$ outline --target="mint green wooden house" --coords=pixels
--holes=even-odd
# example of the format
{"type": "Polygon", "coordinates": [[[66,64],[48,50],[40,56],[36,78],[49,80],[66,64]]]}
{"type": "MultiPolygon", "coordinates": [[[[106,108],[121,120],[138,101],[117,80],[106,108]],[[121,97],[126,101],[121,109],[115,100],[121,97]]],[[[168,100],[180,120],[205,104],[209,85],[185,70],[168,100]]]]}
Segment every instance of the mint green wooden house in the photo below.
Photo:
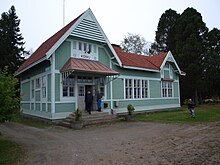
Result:
{"type": "Polygon", "coordinates": [[[86,92],[90,90],[94,97],[93,110],[97,110],[96,98],[98,90],[102,96],[102,111],[110,112],[112,110],[118,113],[127,111],[127,105],[131,104],[135,107],[135,111],[141,111],[172,108],[180,107],[179,77],[182,73],[175,60],[171,52],[161,53],[155,56],[146,56],[128,53],[123,52],[119,46],[111,44],[95,17],[91,10],[89,9],[83,13],[43,43],[23,64],[16,73],[20,78],[21,82],[21,93],[22,99],[21,104],[21,108],[24,114],[30,115],[51,120],[61,119],[64,118],[77,109],[85,110],[85,103],[84,101],[86,92]]]}

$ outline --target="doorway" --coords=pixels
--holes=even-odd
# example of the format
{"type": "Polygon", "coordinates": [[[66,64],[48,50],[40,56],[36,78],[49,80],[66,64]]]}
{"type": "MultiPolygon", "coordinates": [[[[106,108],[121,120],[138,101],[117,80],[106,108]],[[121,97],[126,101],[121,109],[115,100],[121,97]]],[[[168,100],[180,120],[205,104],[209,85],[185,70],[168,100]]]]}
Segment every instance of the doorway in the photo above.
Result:
{"type": "MultiPolygon", "coordinates": [[[[88,91],[90,91],[92,95],[94,96],[93,91],[93,86],[91,85],[78,85],[78,99],[77,97],[78,103],[78,108],[81,110],[86,110],[85,98],[88,91]]],[[[95,99],[93,96],[93,103],[94,103],[95,99]]],[[[94,108],[94,104],[93,104],[92,109],[93,110],[94,108]]]]}

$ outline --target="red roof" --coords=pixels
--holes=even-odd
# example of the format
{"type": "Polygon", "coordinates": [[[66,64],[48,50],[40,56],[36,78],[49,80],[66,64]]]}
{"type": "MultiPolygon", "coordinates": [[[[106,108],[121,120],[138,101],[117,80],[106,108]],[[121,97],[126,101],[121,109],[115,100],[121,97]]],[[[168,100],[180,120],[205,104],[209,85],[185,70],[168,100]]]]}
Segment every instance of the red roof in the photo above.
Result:
{"type": "Polygon", "coordinates": [[[154,56],[147,56],[130,53],[124,52],[120,47],[120,46],[112,44],[113,47],[116,53],[121,61],[123,66],[135,67],[149,69],[156,70],[160,70],[160,66],[161,66],[167,54],[167,52],[164,52],[154,56]]]}
{"type": "Polygon", "coordinates": [[[82,14],[79,16],[64,27],[48,39],[43,43],[40,46],[26,61],[22,64],[16,72],[17,73],[21,72],[23,70],[32,64],[36,62],[45,57],[47,52],[51,49],[60,38],[67,32],[78,19],[82,14]]]}
{"type": "Polygon", "coordinates": [[[83,72],[92,73],[100,74],[105,75],[118,75],[119,73],[108,67],[98,61],[88,60],[84,59],[70,58],[65,64],[60,71],[62,72],[67,71],[83,72]]]}

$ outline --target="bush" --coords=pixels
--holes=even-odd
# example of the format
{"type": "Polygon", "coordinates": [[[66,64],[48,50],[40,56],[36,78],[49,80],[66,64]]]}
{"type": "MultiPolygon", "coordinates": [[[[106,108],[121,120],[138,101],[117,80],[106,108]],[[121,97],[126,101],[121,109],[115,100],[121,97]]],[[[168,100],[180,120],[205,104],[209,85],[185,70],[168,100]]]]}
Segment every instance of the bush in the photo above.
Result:
{"type": "Polygon", "coordinates": [[[128,104],[127,107],[128,115],[132,115],[132,113],[133,113],[135,109],[133,105],[132,104],[128,104]]]}
{"type": "Polygon", "coordinates": [[[75,116],[75,121],[80,121],[82,118],[82,111],[78,110],[80,109],[78,107],[77,110],[74,112],[75,116]]]}
{"type": "Polygon", "coordinates": [[[20,103],[19,105],[20,99],[16,94],[20,91],[18,90],[17,90],[15,86],[17,85],[18,81],[18,79],[13,76],[15,75],[12,75],[8,74],[7,69],[7,68],[3,70],[0,69],[0,122],[11,121],[9,120],[15,119],[20,113],[20,109],[19,111],[20,103]]]}

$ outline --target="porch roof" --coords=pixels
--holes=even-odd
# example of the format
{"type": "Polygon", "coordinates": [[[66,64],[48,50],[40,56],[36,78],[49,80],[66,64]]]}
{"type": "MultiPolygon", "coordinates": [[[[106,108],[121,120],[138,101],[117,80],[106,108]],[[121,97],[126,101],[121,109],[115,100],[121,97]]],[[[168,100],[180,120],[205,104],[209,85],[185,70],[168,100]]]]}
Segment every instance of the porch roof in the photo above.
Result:
{"type": "Polygon", "coordinates": [[[61,69],[60,72],[64,72],[71,71],[81,73],[93,73],[101,75],[108,75],[106,76],[114,75],[118,75],[120,74],[116,71],[106,66],[98,61],[89,60],[83,59],[74,58],[70,58],[64,65],[61,69]]]}

